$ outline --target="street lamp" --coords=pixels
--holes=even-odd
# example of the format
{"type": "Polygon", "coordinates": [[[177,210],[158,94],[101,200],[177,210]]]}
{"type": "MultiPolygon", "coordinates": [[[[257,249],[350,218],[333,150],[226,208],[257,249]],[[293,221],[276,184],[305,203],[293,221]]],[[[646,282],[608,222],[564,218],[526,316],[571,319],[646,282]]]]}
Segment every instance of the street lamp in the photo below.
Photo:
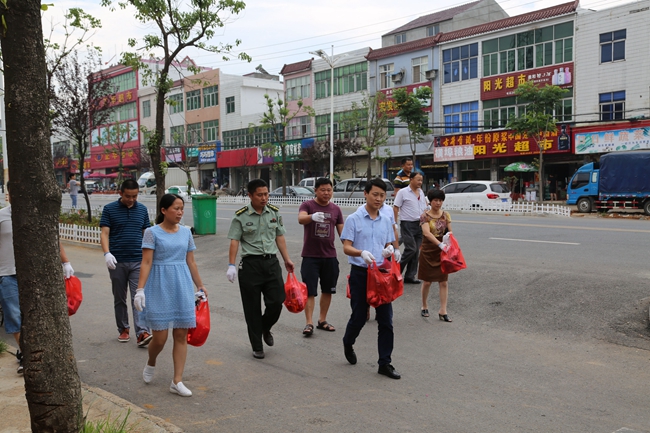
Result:
{"type": "Polygon", "coordinates": [[[331,55],[328,56],[324,50],[320,49],[309,53],[318,56],[326,62],[330,67],[331,71],[330,94],[330,180],[334,183],[333,171],[334,173],[334,129],[333,131],[334,117],[334,67],[337,61],[344,57],[348,56],[348,54],[342,54],[334,58],[333,48],[333,44],[331,47],[331,55]]]}

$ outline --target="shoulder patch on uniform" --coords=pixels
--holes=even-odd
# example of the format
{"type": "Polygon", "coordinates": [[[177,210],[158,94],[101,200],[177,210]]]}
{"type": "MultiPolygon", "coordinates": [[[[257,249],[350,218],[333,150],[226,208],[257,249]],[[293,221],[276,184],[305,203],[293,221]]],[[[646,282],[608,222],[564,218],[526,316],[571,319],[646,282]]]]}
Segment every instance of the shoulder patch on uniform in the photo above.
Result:
{"type": "Polygon", "coordinates": [[[276,206],[272,204],[268,204],[267,202],[267,206],[271,209],[275,211],[279,211],[279,208],[276,206]]]}
{"type": "Polygon", "coordinates": [[[248,206],[245,206],[239,209],[235,212],[237,216],[238,216],[244,213],[248,208],[248,206]]]}

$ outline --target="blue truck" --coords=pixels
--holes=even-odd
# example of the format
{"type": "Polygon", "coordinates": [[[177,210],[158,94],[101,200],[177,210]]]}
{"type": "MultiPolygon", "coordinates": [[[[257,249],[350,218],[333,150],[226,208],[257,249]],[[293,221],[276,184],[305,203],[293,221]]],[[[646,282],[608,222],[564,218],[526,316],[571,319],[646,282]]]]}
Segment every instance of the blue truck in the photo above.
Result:
{"type": "Polygon", "coordinates": [[[611,209],[642,209],[646,215],[650,215],[650,151],[630,151],[628,152],[615,152],[602,155],[599,163],[589,163],[579,168],[572,178],[567,189],[567,204],[577,206],[579,212],[586,213],[597,211],[605,212],[611,209]]]}

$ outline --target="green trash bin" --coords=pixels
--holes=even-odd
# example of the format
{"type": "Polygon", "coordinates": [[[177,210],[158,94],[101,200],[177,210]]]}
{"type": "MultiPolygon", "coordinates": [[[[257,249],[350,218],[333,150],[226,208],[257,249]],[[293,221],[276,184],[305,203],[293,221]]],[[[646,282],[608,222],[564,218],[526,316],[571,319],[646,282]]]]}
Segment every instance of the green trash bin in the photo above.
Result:
{"type": "Polygon", "coordinates": [[[192,195],[192,207],[194,223],[194,227],[196,234],[203,235],[212,234],[216,234],[216,220],[217,216],[216,209],[216,203],[217,197],[205,194],[198,194],[196,195],[192,195]]]}
{"type": "Polygon", "coordinates": [[[168,193],[171,194],[179,194],[180,192],[178,188],[176,187],[172,187],[168,188],[168,193]]]}

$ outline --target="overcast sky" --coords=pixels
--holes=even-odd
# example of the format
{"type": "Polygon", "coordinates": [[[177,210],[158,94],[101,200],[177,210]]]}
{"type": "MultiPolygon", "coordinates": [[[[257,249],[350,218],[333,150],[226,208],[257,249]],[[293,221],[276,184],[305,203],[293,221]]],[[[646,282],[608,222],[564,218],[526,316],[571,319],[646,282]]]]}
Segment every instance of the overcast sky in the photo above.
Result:
{"type": "MultiPolygon", "coordinates": [[[[256,66],[261,64],[269,73],[278,74],[284,64],[308,59],[313,56],[308,52],[323,48],[329,54],[333,44],[335,54],[365,47],[380,48],[382,35],[418,17],[463,4],[468,2],[461,0],[439,0],[435,3],[428,0],[330,0],[318,3],[304,0],[245,0],[246,8],[241,14],[229,18],[225,27],[217,30],[216,43],[233,43],[237,38],[243,42],[234,52],[243,51],[253,57],[252,63],[247,63],[234,59],[228,62],[221,61],[221,56],[195,50],[184,52],[202,66],[221,68],[225,73],[242,74],[253,72],[256,66]]],[[[118,62],[121,52],[128,50],[127,39],[140,38],[144,35],[155,31],[154,26],[142,25],[134,19],[132,9],[111,11],[99,6],[99,0],[53,0],[54,6],[44,13],[44,33],[49,34],[53,22],[57,31],[63,21],[63,11],[73,7],[81,8],[102,20],[102,26],[90,40],[103,49],[103,61],[108,65],[118,62]]],[[[567,0],[497,0],[501,7],[511,16],[565,3],[567,0]]],[[[599,10],[626,3],[634,3],[634,0],[581,0],[581,7],[599,10]]]]}

